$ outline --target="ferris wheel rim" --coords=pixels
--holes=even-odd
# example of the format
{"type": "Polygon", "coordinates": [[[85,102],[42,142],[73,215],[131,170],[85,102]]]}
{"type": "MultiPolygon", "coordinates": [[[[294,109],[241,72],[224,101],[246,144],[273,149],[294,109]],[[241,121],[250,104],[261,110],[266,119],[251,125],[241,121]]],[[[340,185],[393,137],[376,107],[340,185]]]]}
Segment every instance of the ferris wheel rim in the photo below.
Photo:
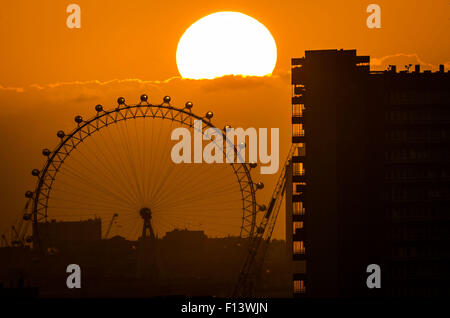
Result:
{"type": "MultiPolygon", "coordinates": [[[[153,104],[142,101],[137,104],[126,105],[123,101],[118,107],[108,110],[97,110],[96,114],[87,120],[81,120],[75,128],[69,133],[64,135],[56,147],[48,155],[42,170],[38,173],[38,179],[33,194],[31,212],[31,219],[33,226],[33,243],[39,246],[40,242],[38,227],[39,220],[47,219],[48,203],[53,184],[59,169],[70,154],[78,145],[91,135],[110,125],[114,125],[120,122],[132,119],[142,118],[144,119],[149,118],[175,121],[183,125],[193,128],[193,120],[200,120],[202,123],[202,134],[206,127],[218,129],[212,123],[208,112],[206,118],[197,115],[191,111],[192,102],[189,107],[180,108],[170,105],[170,101],[165,101],[161,104],[153,104]],[[44,210],[44,215],[39,211],[44,210]],[[105,121],[101,120],[106,117],[105,121]],[[145,113],[142,109],[146,109],[145,113]]],[[[252,238],[254,234],[256,225],[257,206],[256,201],[256,188],[251,176],[247,162],[230,164],[237,179],[241,193],[242,209],[242,220],[240,232],[240,237],[252,238]]],[[[234,148],[235,154],[238,150],[234,148]]]]}

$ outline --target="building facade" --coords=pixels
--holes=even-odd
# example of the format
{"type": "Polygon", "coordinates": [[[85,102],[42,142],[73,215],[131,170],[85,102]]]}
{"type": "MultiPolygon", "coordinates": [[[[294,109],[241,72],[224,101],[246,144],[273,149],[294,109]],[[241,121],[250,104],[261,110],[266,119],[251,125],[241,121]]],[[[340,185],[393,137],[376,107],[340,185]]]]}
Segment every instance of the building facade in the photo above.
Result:
{"type": "Polygon", "coordinates": [[[60,221],[52,220],[49,222],[42,222],[38,223],[38,229],[42,247],[46,250],[48,248],[56,248],[58,249],[73,245],[76,242],[89,242],[100,241],[102,232],[101,225],[101,218],[95,218],[82,221],[60,221]]]}
{"type": "Polygon", "coordinates": [[[292,291],[295,296],[326,297],[423,296],[450,295],[450,163],[450,75],[441,65],[438,72],[420,71],[420,66],[398,72],[395,66],[384,72],[370,72],[370,57],[357,55],[355,50],[305,51],[305,57],[292,60],[292,142],[298,148],[289,165],[286,207],[286,233],[293,266],[293,278],[292,291]],[[381,267],[381,289],[369,289],[366,284],[367,268],[372,263],[381,267]]]}

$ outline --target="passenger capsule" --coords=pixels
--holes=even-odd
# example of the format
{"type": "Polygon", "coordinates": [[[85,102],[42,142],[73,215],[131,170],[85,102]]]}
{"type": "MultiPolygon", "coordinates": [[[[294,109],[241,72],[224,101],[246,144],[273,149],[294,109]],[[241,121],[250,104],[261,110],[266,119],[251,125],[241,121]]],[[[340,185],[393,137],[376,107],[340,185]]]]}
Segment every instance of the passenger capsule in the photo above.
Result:
{"type": "Polygon", "coordinates": [[[258,182],[256,185],[256,188],[259,189],[263,189],[264,188],[264,184],[262,182],[258,182]]]}
{"type": "Polygon", "coordinates": [[[146,94],[142,94],[140,97],[141,102],[147,102],[148,100],[148,96],[146,94]]]}
{"type": "Polygon", "coordinates": [[[32,171],[32,175],[35,176],[39,176],[40,172],[38,169],[33,169],[32,171]]]}
{"type": "Polygon", "coordinates": [[[259,207],[259,211],[265,211],[266,210],[266,206],[263,204],[261,205],[259,205],[258,209],[259,207]]]}
{"type": "Polygon", "coordinates": [[[169,96],[165,96],[163,99],[163,100],[165,103],[169,103],[171,101],[171,97],[169,96]]]}
{"type": "Polygon", "coordinates": [[[249,165],[251,169],[252,167],[252,169],[257,167],[257,163],[253,162],[252,161],[249,165]]]}
{"type": "Polygon", "coordinates": [[[32,243],[33,241],[33,237],[31,236],[27,236],[26,239],[27,244],[28,243],[32,243]]]}
{"type": "Polygon", "coordinates": [[[78,115],[79,116],[76,116],[74,120],[75,120],[75,122],[79,124],[83,122],[83,120],[82,116],[78,115]]]}
{"type": "Polygon", "coordinates": [[[192,109],[193,105],[193,103],[189,101],[187,103],[186,101],[185,107],[188,109],[192,109]]]}
{"type": "Polygon", "coordinates": [[[31,215],[29,214],[24,214],[23,216],[23,220],[27,221],[31,219],[31,215]]]}
{"type": "Polygon", "coordinates": [[[206,118],[209,119],[211,119],[213,116],[213,112],[209,111],[206,113],[206,118]]]}
{"type": "Polygon", "coordinates": [[[100,104],[99,104],[95,106],[95,110],[98,112],[104,111],[103,110],[103,106],[100,104]]]}
{"type": "Polygon", "coordinates": [[[48,149],[46,148],[42,150],[42,154],[45,156],[49,156],[51,153],[52,152],[48,149]]]}
{"type": "Polygon", "coordinates": [[[33,192],[31,191],[26,191],[25,196],[27,198],[32,198],[33,194],[33,192]]]}
{"type": "Polygon", "coordinates": [[[125,98],[121,97],[120,96],[117,100],[118,104],[121,105],[125,104],[125,98]]]}
{"type": "Polygon", "coordinates": [[[62,138],[66,137],[65,136],[65,135],[64,131],[61,130],[57,132],[57,137],[62,138]]]}

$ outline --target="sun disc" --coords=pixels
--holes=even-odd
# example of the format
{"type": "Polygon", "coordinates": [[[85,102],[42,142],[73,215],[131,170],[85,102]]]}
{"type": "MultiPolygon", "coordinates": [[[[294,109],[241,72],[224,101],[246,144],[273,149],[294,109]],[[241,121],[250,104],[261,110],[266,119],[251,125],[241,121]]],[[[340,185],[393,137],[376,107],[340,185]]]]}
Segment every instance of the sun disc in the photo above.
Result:
{"type": "Polygon", "coordinates": [[[204,17],[193,24],[185,31],[178,43],[176,58],[178,69],[183,78],[200,79],[210,79],[227,75],[261,76],[270,75],[276,65],[277,51],[275,41],[268,29],[255,19],[239,12],[217,12],[204,17]]]}

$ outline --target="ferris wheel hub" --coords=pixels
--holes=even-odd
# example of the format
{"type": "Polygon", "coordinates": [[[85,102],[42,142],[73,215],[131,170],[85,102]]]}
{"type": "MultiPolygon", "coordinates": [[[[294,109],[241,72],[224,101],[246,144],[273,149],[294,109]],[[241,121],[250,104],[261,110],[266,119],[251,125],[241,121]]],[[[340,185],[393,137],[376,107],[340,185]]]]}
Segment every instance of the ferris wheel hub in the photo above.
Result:
{"type": "Polygon", "coordinates": [[[145,220],[151,219],[152,212],[151,212],[150,208],[145,207],[140,210],[140,216],[145,220]]]}

